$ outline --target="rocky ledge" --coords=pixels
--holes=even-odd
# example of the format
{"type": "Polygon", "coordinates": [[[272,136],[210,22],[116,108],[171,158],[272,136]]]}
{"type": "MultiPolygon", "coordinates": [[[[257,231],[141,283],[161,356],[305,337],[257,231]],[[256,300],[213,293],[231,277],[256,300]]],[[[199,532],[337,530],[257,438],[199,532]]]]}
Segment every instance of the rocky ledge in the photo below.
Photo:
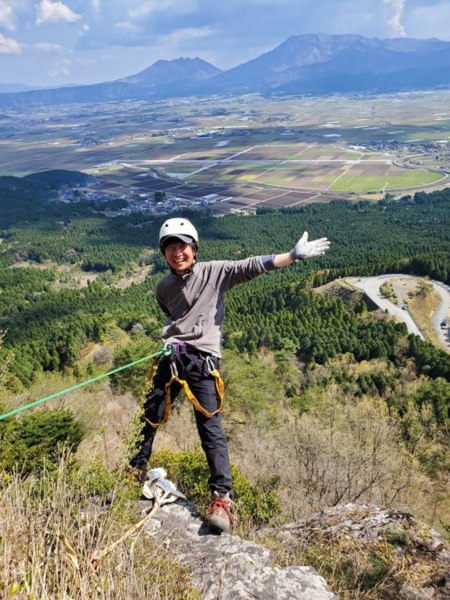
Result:
{"type": "MultiPolygon", "coordinates": [[[[314,555],[327,573],[339,573],[342,584],[336,593],[369,593],[367,597],[401,600],[450,600],[450,545],[442,536],[407,513],[366,504],[359,505],[350,503],[329,508],[306,519],[276,529],[266,528],[260,531],[261,539],[270,539],[285,551],[285,556],[309,558],[314,555]]],[[[194,505],[185,500],[179,500],[175,503],[162,506],[146,526],[146,533],[154,538],[156,542],[190,572],[192,582],[204,600],[242,600],[246,599],[271,600],[331,600],[337,598],[323,578],[310,566],[287,565],[283,567],[274,566],[272,554],[265,546],[244,540],[234,535],[213,535],[208,532],[203,518],[194,505]]],[[[141,509],[144,514],[150,510],[152,502],[142,500],[141,509]]]]}
{"type": "Polygon", "coordinates": [[[269,533],[288,548],[297,548],[296,555],[301,555],[303,550],[313,547],[323,558],[323,563],[329,561],[330,568],[337,570],[345,577],[354,589],[377,591],[375,597],[396,600],[450,600],[450,545],[439,533],[417,520],[410,514],[395,509],[383,509],[373,505],[350,503],[329,508],[307,519],[284,526],[269,533]]]}
{"type": "MultiPolygon", "coordinates": [[[[313,568],[304,566],[291,566],[283,568],[273,566],[270,551],[261,545],[246,541],[235,535],[213,535],[208,533],[203,517],[192,504],[184,500],[179,500],[175,503],[162,506],[147,524],[145,531],[150,535],[181,564],[188,568],[193,583],[205,600],[294,600],[335,600],[336,596],[330,590],[325,581],[313,568]]],[[[142,513],[148,512],[152,505],[150,501],[141,501],[142,513]]]]}

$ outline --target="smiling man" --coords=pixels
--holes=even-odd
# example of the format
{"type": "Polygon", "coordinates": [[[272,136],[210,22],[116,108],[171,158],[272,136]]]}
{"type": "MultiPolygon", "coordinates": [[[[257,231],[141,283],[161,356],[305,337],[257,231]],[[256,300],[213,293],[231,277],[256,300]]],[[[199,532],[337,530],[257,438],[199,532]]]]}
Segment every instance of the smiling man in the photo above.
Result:
{"type": "Polygon", "coordinates": [[[130,465],[143,480],[157,428],[169,417],[172,401],[183,388],[193,405],[197,428],[210,471],[209,485],[212,495],[206,517],[210,531],[229,532],[232,519],[231,508],[232,488],[227,441],[222,427],[221,414],[223,406],[223,384],[218,370],[221,353],[222,327],[225,314],[225,293],[237,284],[246,282],[260,275],[291,264],[298,260],[322,255],[330,246],[326,237],[310,242],[306,231],[291,251],[283,254],[251,257],[242,260],[197,262],[198,234],[193,224],[185,218],[171,218],[161,226],[159,238],[160,248],[171,271],[156,287],[156,299],[167,317],[162,336],[165,344],[171,348],[171,354],[159,359],[144,406],[142,438],[130,465]]]}

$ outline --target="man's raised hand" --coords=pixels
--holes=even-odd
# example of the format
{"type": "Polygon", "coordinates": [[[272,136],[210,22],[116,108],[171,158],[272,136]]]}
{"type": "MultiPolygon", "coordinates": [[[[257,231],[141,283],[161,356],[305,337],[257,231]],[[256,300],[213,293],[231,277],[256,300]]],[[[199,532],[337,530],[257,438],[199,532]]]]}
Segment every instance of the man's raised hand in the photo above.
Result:
{"type": "Polygon", "coordinates": [[[290,253],[291,258],[295,261],[308,258],[315,257],[322,255],[327,251],[330,245],[330,241],[326,237],[315,240],[308,241],[308,233],[306,230],[300,239],[290,253]]]}

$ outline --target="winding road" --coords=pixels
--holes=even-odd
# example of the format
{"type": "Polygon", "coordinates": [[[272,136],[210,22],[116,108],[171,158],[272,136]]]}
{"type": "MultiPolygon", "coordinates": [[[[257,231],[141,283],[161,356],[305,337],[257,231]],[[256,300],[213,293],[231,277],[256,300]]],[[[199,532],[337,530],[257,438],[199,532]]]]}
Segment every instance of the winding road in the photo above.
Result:
{"type": "Polygon", "coordinates": [[[432,316],[432,324],[439,333],[440,338],[446,346],[450,346],[450,287],[438,281],[431,281],[441,297],[441,304],[432,316]],[[445,322],[444,328],[440,325],[445,322]]]}
{"type": "MultiPolygon", "coordinates": [[[[380,288],[387,280],[394,279],[393,284],[395,288],[395,281],[399,279],[417,279],[413,277],[401,274],[390,274],[374,277],[352,278],[346,278],[347,282],[354,287],[361,290],[382,310],[386,310],[400,321],[405,323],[409,332],[419,336],[422,339],[426,339],[409,313],[406,306],[396,306],[380,292],[380,288]]],[[[431,280],[430,282],[441,297],[441,302],[439,306],[432,315],[431,320],[439,338],[446,349],[450,351],[450,329],[449,325],[450,321],[450,287],[440,282],[431,280]],[[440,325],[445,322],[445,327],[440,325]]]]}

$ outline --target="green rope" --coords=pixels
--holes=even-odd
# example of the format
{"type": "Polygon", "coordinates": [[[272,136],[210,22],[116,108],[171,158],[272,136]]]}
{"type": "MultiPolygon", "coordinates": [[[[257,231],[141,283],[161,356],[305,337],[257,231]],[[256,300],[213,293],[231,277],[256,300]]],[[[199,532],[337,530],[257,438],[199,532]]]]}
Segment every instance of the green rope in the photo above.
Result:
{"type": "Polygon", "coordinates": [[[171,347],[165,347],[155,353],[144,357],[105,373],[61,391],[55,393],[6,413],[0,416],[0,421],[21,412],[63,395],[92,383],[145,361],[160,355],[167,356],[171,354],[171,347]]]}

